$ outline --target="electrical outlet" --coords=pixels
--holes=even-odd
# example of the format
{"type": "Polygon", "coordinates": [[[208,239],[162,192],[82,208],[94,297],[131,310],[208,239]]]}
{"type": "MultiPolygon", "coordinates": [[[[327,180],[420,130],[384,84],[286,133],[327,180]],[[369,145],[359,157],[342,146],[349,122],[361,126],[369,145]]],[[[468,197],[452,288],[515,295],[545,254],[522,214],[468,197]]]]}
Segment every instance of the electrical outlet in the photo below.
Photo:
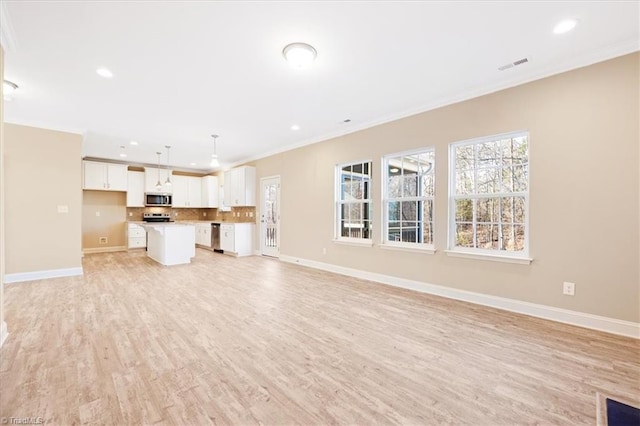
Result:
{"type": "Polygon", "coordinates": [[[129,217],[132,217],[133,213],[132,215],[132,212],[129,212],[129,217]]]}
{"type": "Polygon", "coordinates": [[[69,211],[69,210],[67,205],[58,205],[57,208],[58,213],[68,213],[69,211]]]}
{"type": "Polygon", "coordinates": [[[100,217],[100,212],[98,211],[95,212],[96,217],[100,217]]]}
{"type": "Polygon", "coordinates": [[[108,238],[106,237],[99,237],[99,244],[107,244],[108,242],[108,238]]]}
{"type": "Polygon", "coordinates": [[[569,282],[563,282],[563,294],[566,295],[574,296],[575,294],[575,283],[569,282]]]}
{"type": "Polygon", "coordinates": [[[325,248],[322,249],[322,254],[325,255],[327,254],[327,249],[325,248]]]}
{"type": "Polygon", "coordinates": [[[253,212],[249,212],[249,217],[253,218],[254,214],[253,212]]]}
{"type": "Polygon", "coordinates": [[[205,212],[203,212],[203,216],[206,217],[207,215],[207,213],[205,212]]]}

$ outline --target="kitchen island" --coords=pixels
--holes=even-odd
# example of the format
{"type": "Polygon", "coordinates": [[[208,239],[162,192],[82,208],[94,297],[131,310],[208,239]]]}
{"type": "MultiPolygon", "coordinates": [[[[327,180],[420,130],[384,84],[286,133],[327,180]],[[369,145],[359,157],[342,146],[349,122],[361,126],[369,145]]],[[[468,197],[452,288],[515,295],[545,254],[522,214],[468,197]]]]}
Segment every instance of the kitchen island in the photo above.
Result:
{"type": "Polygon", "coordinates": [[[195,226],[192,224],[174,223],[146,223],[141,225],[147,232],[147,256],[161,264],[166,266],[183,264],[187,264],[191,262],[191,258],[195,257],[195,226]]]}

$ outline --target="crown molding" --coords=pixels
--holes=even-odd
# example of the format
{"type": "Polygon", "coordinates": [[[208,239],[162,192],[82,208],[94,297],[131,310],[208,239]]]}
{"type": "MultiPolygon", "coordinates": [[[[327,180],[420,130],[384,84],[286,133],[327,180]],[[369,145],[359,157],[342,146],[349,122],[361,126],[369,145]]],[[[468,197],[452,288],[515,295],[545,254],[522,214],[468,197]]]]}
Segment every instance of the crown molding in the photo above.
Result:
{"type": "Polygon", "coordinates": [[[0,4],[0,43],[5,51],[12,52],[16,51],[16,43],[14,33],[9,14],[6,1],[2,1],[0,4]]]}
{"type": "Polygon", "coordinates": [[[598,49],[587,52],[565,61],[554,63],[537,71],[535,74],[521,74],[526,68],[515,68],[509,71],[522,72],[511,79],[506,79],[498,83],[478,87],[470,91],[462,92],[450,97],[442,98],[424,105],[351,126],[347,129],[327,133],[321,136],[312,138],[260,153],[232,163],[224,168],[230,168],[299,148],[343,136],[380,125],[447,106],[532,82],[618,57],[640,51],[640,41],[634,38],[630,38],[617,43],[604,46],[598,49]]]}

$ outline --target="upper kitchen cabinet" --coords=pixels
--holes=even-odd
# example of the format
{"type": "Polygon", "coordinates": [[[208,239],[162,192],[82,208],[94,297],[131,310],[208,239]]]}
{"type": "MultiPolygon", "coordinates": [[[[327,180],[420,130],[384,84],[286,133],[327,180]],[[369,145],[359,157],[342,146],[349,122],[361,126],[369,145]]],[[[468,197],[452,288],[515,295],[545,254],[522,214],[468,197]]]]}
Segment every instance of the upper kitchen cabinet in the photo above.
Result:
{"type": "Polygon", "coordinates": [[[145,176],[144,172],[132,171],[128,171],[127,194],[126,203],[127,207],[145,207],[145,176]]]}
{"type": "Polygon", "coordinates": [[[83,189],[90,190],[120,191],[127,192],[127,166],[120,164],[106,163],[90,161],[83,161],[83,189]]]}
{"type": "Polygon", "coordinates": [[[177,208],[197,208],[202,207],[202,182],[200,177],[174,175],[172,178],[173,186],[173,193],[172,207],[177,208]]]}
{"type": "Polygon", "coordinates": [[[205,176],[201,178],[202,180],[202,207],[207,208],[219,208],[219,189],[218,178],[215,176],[205,176]]]}
{"type": "Polygon", "coordinates": [[[243,166],[229,170],[224,173],[224,204],[228,206],[255,206],[255,184],[256,174],[255,167],[249,166],[243,166]]]}
{"type": "Polygon", "coordinates": [[[150,168],[144,167],[145,173],[145,192],[156,193],[160,192],[163,193],[172,193],[173,191],[172,185],[166,185],[168,175],[172,173],[172,171],[167,169],[150,168]],[[158,180],[162,186],[159,190],[157,187],[158,180]]]}

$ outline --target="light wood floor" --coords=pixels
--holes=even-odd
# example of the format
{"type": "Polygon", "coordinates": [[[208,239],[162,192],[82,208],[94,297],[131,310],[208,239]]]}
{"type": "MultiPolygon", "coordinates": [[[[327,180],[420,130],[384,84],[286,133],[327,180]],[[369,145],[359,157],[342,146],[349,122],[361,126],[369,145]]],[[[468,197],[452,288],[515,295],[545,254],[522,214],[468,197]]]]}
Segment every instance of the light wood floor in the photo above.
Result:
{"type": "Polygon", "coordinates": [[[199,250],[192,265],[163,267],[145,257],[144,252],[86,255],[84,262],[85,276],[6,285],[6,319],[11,333],[0,353],[0,417],[42,416],[47,424],[263,424],[267,425],[376,424],[596,424],[596,391],[635,399],[640,393],[640,345],[638,341],[353,279],[258,257],[236,259],[199,250]]]}

